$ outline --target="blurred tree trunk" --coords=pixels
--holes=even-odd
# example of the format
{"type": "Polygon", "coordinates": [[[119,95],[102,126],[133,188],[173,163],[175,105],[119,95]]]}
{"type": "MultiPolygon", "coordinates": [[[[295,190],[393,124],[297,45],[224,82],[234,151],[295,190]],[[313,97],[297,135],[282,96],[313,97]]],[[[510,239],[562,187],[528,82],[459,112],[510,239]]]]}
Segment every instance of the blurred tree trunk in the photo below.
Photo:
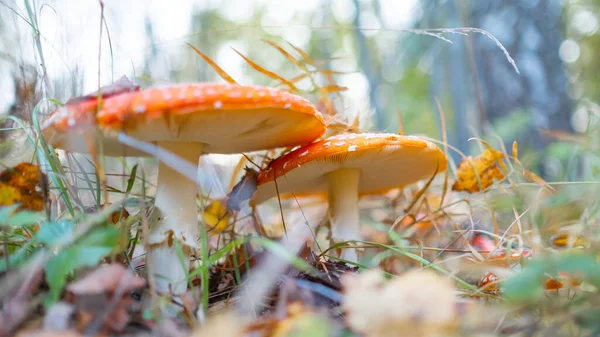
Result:
{"type": "MultiPolygon", "coordinates": [[[[471,1],[467,26],[481,28],[490,32],[504,45],[515,60],[520,69],[521,75],[517,74],[493,41],[482,35],[472,35],[474,59],[476,63],[479,86],[484,109],[482,113],[492,124],[517,112],[526,113],[531,117],[526,125],[514,125],[520,130],[515,139],[504,139],[508,146],[514,140],[519,141],[521,147],[532,149],[541,157],[550,141],[542,136],[540,129],[552,129],[572,131],[570,120],[572,103],[567,93],[567,76],[558,52],[563,38],[562,6],[560,0],[522,1],[488,0],[483,1],[476,0],[471,1]]],[[[543,165],[539,164],[539,171],[544,174],[543,165]]]]}
{"type": "MultiPolygon", "coordinates": [[[[465,37],[460,35],[450,35],[446,37],[453,43],[449,44],[443,40],[431,40],[432,55],[435,55],[432,65],[430,85],[431,100],[432,108],[436,115],[440,130],[440,136],[442,132],[442,125],[436,99],[440,102],[445,118],[445,126],[447,134],[447,141],[465,155],[469,154],[468,138],[476,135],[471,134],[469,127],[475,126],[471,117],[469,108],[471,101],[471,96],[472,87],[467,69],[467,63],[465,41],[465,37]]],[[[422,3],[424,15],[418,27],[424,29],[447,27],[459,27],[464,26],[460,4],[455,1],[449,1],[441,6],[438,1],[429,0],[422,3]]],[[[460,154],[455,151],[449,152],[455,161],[459,162],[462,158],[460,154]]]]}
{"type": "MultiPolygon", "coordinates": [[[[369,99],[371,107],[374,111],[375,121],[375,129],[378,131],[386,130],[386,124],[384,114],[384,109],[380,106],[379,101],[376,97],[376,91],[377,87],[382,81],[378,72],[374,70],[370,56],[366,37],[361,30],[355,28],[353,32],[356,40],[359,64],[359,65],[367,79],[369,86],[369,99]]],[[[353,0],[355,8],[355,14],[353,22],[354,27],[362,27],[360,18],[361,8],[358,0],[353,0]]]]}

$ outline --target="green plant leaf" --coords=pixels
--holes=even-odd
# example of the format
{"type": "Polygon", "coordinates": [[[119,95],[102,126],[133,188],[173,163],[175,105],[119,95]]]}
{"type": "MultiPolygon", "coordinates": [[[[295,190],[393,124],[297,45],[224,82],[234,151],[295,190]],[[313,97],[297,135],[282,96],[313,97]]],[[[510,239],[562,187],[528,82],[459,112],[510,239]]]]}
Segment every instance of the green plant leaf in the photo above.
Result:
{"type": "Polygon", "coordinates": [[[73,222],[64,220],[57,222],[47,223],[41,226],[35,238],[40,242],[47,245],[55,245],[60,242],[69,242],[73,240],[73,228],[74,230],[73,222]]]}
{"type": "Polygon", "coordinates": [[[20,227],[37,223],[41,222],[46,216],[40,212],[22,211],[15,214],[7,220],[4,224],[10,226],[15,226],[20,227]]]}
{"type": "Polygon", "coordinates": [[[46,299],[46,304],[49,305],[55,302],[59,297],[66,283],[67,277],[71,272],[77,268],[84,266],[93,266],[112,251],[116,244],[119,233],[117,228],[107,226],[98,228],[94,230],[77,242],[74,246],[62,251],[50,260],[47,264],[45,269],[46,273],[46,279],[50,287],[49,295],[46,299]]]}
{"type": "Polygon", "coordinates": [[[19,206],[19,204],[15,204],[13,205],[2,207],[0,209],[0,223],[2,223],[6,222],[13,213],[19,206]]]}
{"type": "Polygon", "coordinates": [[[37,223],[44,219],[44,214],[40,212],[34,212],[26,210],[17,212],[15,213],[16,209],[21,205],[17,204],[8,206],[0,208],[0,224],[7,226],[11,226],[20,227],[37,223]]]}
{"type": "Polygon", "coordinates": [[[590,283],[596,287],[600,287],[600,264],[596,257],[577,252],[566,252],[562,254],[533,260],[528,263],[523,270],[502,283],[502,291],[508,301],[517,302],[530,302],[539,299],[544,293],[544,280],[547,275],[555,277],[561,272],[565,272],[582,280],[590,283]]]}

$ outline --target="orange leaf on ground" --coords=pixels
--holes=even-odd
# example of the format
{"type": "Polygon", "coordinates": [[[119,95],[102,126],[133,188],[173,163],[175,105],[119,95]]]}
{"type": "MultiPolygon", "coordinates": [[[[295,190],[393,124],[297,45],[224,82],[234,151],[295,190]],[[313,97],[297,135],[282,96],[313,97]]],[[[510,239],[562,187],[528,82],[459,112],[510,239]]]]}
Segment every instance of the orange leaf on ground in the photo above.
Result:
{"type": "Polygon", "coordinates": [[[44,209],[47,193],[47,177],[41,172],[37,166],[24,162],[12,168],[8,168],[0,173],[0,206],[8,206],[17,203],[21,204],[18,210],[42,211],[44,209]]]}
{"type": "Polygon", "coordinates": [[[451,190],[458,191],[465,191],[472,193],[483,191],[493,184],[494,179],[501,181],[505,178],[506,167],[502,160],[506,157],[504,153],[489,148],[477,157],[466,157],[459,164],[457,172],[457,179],[453,185],[451,190]]]}

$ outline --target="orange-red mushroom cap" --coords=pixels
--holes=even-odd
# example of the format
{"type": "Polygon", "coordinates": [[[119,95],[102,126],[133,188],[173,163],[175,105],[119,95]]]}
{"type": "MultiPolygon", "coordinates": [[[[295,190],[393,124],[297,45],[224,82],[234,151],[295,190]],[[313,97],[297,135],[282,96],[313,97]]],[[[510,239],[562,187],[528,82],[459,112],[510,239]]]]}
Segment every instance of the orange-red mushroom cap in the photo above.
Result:
{"type": "Polygon", "coordinates": [[[252,200],[252,204],[258,204],[276,195],[278,190],[280,194],[292,193],[305,194],[328,192],[327,174],[339,169],[350,168],[360,169],[359,193],[370,193],[407,185],[428,178],[447,169],[447,159],[444,154],[434,143],[418,137],[383,133],[365,133],[361,134],[345,134],[333,136],[301,147],[274,160],[258,174],[257,189],[252,200]],[[277,176],[277,187],[274,181],[277,176]]]}
{"type": "MultiPolygon", "coordinates": [[[[141,91],[125,93],[105,99],[99,112],[95,101],[74,103],[56,110],[44,120],[42,127],[46,139],[55,147],[79,152],[87,152],[86,143],[80,140],[91,126],[97,126],[106,131],[121,131],[137,139],[154,142],[167,141],[190,142],[200,142],[204,144],[204,151],[208,153],[234,153],[307,144],[323,135],[325,131],[325,124],[321,115],[308,100],[283,90],[266,87],[216,83],[190,83],[162,88],[153,88],[141,91]]],[[[104,140],[104,154],[109,155],[144,155],[106,136],[104,140]]]]}

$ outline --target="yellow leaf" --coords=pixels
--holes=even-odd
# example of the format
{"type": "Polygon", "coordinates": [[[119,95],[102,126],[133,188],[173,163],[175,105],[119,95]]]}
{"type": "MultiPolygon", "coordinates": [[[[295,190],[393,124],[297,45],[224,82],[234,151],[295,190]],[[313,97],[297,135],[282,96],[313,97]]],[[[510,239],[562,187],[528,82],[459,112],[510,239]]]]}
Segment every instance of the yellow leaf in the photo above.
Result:
{"type": "Polygon", "coordinates": [[[542,187],[546,188],[548,191],[553,192],[556,190],[545,181],[534,173],[528,170],[524,169],[523,170],[523,177],[527,180],[531,182],[535,183],[542,187]]]}
{"type": "Polygon", "coordinates": [[[292,83],[281,76],[259,65],[246,56],[244,55],[236,49],[232,48],[235,52],[241,56],[251,67],[270,78],[277,80],[285,84],[289,87],[291,91],[295,92],[299,92],[296,86],[292,83]]]}
{"type": "Polygon", "coordinates": [[[562,248],[579,247],[584,248],[589,247],[589,242],[582,237],[581,236],[571,235],[563,233],[564,234],[559,234],[551,238],[552,245],[558,248],[562,248]]]}
{"type": "Polygon", "coordinates": [[[203,214],[203,218],[205,222],[208,231],[212,233],[221,233],[228,227],[229,223],[229,216],[226,208],[222,202],[218,200],[215,200],[208,205],[205,209],[203,214]]]}
{"type": "Polygon", "coordinates": [[[479,192],[485,190],[493,184],[494,179],[501,181],[505,178],[506,167],[502,160],[506,156],[501,152],[488,147],[482,154],[474,158],[468,157],[462,160],[458,167],[457,175],[457,179],[453,185],[451,190],[458,191],[466,191],[470,193],[479,192]]]}
{"type": "Polygon", "coordinates": [[[188,43],[188,47],[189,46],[211,66],[219,75],[222,78],[231,84],[237,84],[235,80],[220,67],[211,59],[194,46],[188,43]]]}

